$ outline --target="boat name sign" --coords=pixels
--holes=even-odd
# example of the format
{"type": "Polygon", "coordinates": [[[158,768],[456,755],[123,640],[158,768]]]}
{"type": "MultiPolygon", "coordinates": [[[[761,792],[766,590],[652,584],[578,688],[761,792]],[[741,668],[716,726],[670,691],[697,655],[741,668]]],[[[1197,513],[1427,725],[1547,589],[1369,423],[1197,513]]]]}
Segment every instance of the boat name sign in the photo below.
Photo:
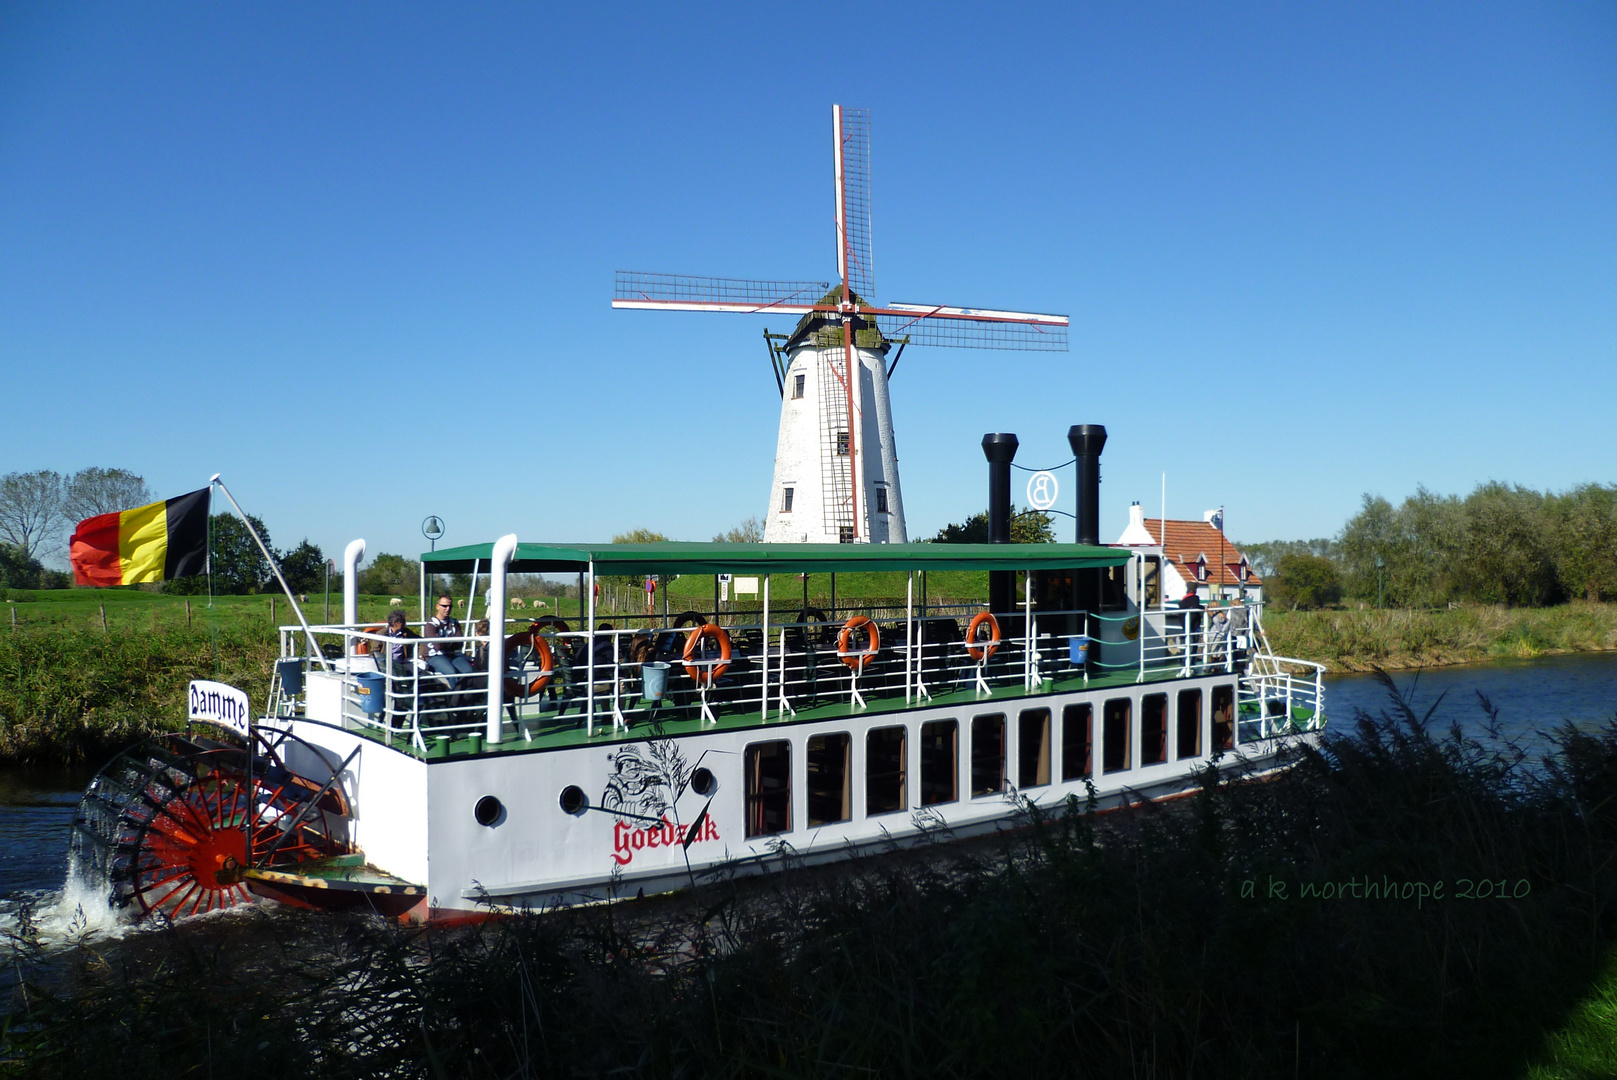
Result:
{"type": "Polygon", "coordinates": [[[205,680],[194,680],[189,683],[188,700],[188,720],[209,722],[232,729],[244,735],[248,733],[250,713],[249,700],[245,692],[226,684],[205,680]]]}

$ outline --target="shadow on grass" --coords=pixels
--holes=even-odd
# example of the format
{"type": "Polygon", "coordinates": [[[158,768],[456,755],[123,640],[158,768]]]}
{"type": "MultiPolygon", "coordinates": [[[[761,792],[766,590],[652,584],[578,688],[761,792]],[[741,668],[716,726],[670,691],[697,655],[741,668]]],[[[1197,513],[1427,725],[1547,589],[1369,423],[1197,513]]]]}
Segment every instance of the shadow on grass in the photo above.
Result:
{"type": "Polygon", "coordinates": [[[713,884],[676,898],[492,922],[470,929],[413,928],[264,909],[190,923],[48,958],[16,944],[28,982],[13,1002],[0,1058],[31,1075],[177,1076],[238,1071],[256,1076],[926,1076],[1050,1075],[1231,1077],[1520,1076],[1591,988],[1613,936],[1607,922],[1617,817],[1617,721],[1592,734],[1563,730],[1549,760],[1532,760],[1510,742],[1434,730],[1389,684],[1390,707],[1301,754],[1291,771],[1267,782],[1221,782],[1210,768],[1193,798],[1096,816],[1075,802],[1052,812],[1026,807],[1025,829],[980,842],[713,884]]]}

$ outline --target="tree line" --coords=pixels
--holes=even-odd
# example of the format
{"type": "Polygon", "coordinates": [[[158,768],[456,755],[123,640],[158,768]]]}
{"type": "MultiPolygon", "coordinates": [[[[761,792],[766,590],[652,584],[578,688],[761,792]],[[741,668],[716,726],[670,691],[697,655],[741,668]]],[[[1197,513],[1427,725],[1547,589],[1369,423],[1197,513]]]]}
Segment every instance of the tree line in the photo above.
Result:
{"type": "Polygon", "coordinates": [[[1335,538],[1249,545],[1245,550],[1268,583],[1269,600],[1286,607],[1320,607],[1343,600],[1406,608],[1441,607],[1455,601],[1541,607],[1577,598],[1600,602],[1617,596],[1617,485],[1585,484],[1560,494],[1492,481],[1478,486],[1468,497],[1438,495],[1422,487],[1396,507],[1385,498],[1366,494],[1359,511],[1335,538]]]}

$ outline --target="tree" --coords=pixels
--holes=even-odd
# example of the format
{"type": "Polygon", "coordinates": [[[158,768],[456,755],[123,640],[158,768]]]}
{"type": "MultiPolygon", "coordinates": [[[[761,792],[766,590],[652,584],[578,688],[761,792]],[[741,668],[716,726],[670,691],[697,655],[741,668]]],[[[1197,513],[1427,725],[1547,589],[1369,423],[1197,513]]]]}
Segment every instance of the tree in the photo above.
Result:
{"type": "Polygon", "coordinates": [[[15,545],[0,543],[0,588],[35,589],[41,587],[45,571],[39,560],[29,555],[21,548],[15,545]]]}
{"type": "Polygon", "coordinates": [[[755,515],[746,519],[739,525],[727,531],[714,536],[713,542],[748,543],[760,543],[763,538],[763,525],[759,518],[755,515]]]}
{"type": "Polygon", "coordinates": [[[636,528],[621,534],[613,535],[611,542],[615,544],[620,544],[635,543],[633,544],[668,542],[669,538],[659,532],[643,528],[636,528]]]}
{"type": "Polygon", "coordinates": [[[1342,584],[1336,567],[1329,559],[1301,552],[1291,552],[1281,556],[1272,577],[1266,577],[1268,596],[1276,604],[1290,608],[1307,610],[1326,606],[1338,602],[1342,595],[1342,584]]]}
{"type": "MultiPolygon", "coordinates": [[[[1011,540],[1015,543],[1040,543],[1053,542],[1054,536],[1051,515],[1037,511],[1029,511],[1018,514],[1013,503],[1011,510],[1011,540]]],[[[967,518],[963,523],[947,525],[930,541],[936,543],[990,543],[987,510],[967,518]]]]}
{"type": "Polygon", "coordinates": [[[1553,543],[1557,574],[1566,592],[1594,601],[1617,596],[1617,486],[1609,487],[1591,483],[1552,499],[1548,511],[1553,524],[1553,543]]]}
{"type": "Polygon", "coordinates": [[[148,504],[156,500],[142,477],[120,468],[91,467],[81,470],[65,480],[64,487],[63,512],[69,524],[97,515],[116,512],[148,504]]]}
{"type": "MultiPolygon", "coordinates": [[[[210,521],[210,542],[209,559],[212,592],[216,595],[244,595],[261,591],[273,578],[270,568],[245,525],[231,513],[214,514],[210,521]]],[[[195,575],[164,582],[164,592],[180,594],[199,594],[209,590],[209,575],[195,575]]],[[[267,530],[260,519],[249,514],[249,519],[266,546],[273,552],[267,530]]]]}
{"type": "Polygon", "coordinates": [[[359,582],[360,592],[372,595],[405,596],[414,595],[419,588],[420,576],[420,563],[392,553],[384,553],[377,556],[368,569],[360,574],[359,582]]]}
{"type": "Polygon", "coordinates": [[[60,474],[48,469],[28,473],[12,472],[0,478],[0,541],[18,547],[26,558],[36,558],[48,553],[63,523],[64,480],[60,474]]]}
{"type": "Polygon", "coordinates": [[[280,557],[281,571],[291,591],[300,594],[320,591],[324,587],[326,558],[320,549],[305,538],[299,545],[280,557]]]}

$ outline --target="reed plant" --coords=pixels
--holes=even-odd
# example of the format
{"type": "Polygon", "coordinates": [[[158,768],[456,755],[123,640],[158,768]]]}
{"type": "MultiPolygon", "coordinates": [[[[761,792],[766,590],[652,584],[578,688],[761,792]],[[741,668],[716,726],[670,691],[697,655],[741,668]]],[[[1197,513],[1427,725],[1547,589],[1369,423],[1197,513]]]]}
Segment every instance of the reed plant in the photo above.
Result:
{"type": "Polygon", "coordinates": [[[1240,783],[1208,769],[1191,798],[1098,815],[1080,801],[1043,809],[1024,802],[1022,828],[985,841],[935,845],[827,866],[707,882],[682,895],[461,927],[412,927],[267,909],[179,924],[112,944],[92,942],[45,967],[23,939],[17,953],[30,979],[11,1009],[0,1058],[34,1075],[170,1076],[249,1068],[254,1076],[1176,1076],[1223,1077],[1572,1076],[1600,1060],[1588,1047],[1590,1024],[1613,1043],[1617,1025],[1588,1006],[1610,993],[1611,903],[1617,896],[1617,721],[1591,733],[1566,729],[1549,759],[1532,758],[1508,741],[1440,730],[1396,696],[1381,716],[1360,716],[1277,778],[1240,783]]]}

